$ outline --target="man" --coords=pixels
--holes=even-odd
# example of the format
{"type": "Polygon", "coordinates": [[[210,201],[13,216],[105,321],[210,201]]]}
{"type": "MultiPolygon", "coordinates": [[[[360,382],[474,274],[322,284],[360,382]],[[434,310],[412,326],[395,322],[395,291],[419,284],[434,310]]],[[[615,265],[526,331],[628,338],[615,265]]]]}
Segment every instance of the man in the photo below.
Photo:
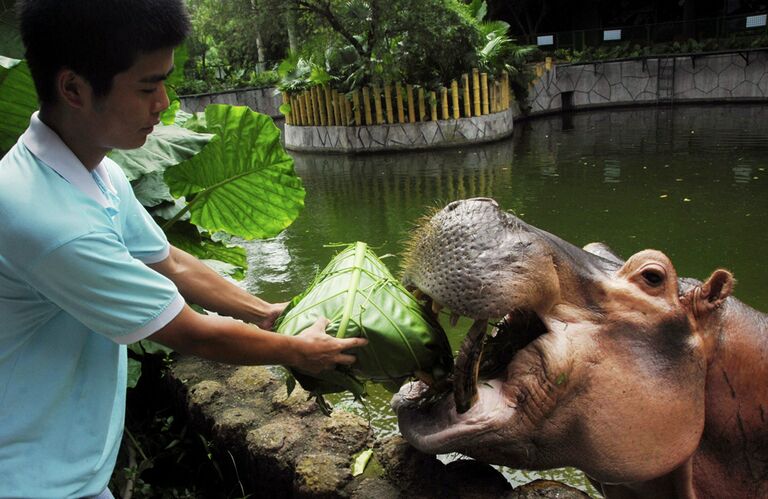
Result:
{"type": "Polygon", "coordinates": [[[162,232],[136,200],[122,171],[104,155],[113,148],[140,148],[168,103],[163,82],[173,69],[173,48],[184,40],[189,24],[182,0],[28,0],[18,4],[22,37],[41,106],[23,136],[0,162],[0,440],[0,497],[112,497],[106,488],[119,449],[125,411],[126,344],[148,338],[184,353],[236,364],[282,364],[314,372],[355,361],[346,350],[366,344],[363,339],[335,339],[323,332],[328,320],[320,320],[295,338],[266,331],[286,305],[266,303],[230,284],[190,255],[168,245],[162,232]],[[189,308],[184,299],[229,317],[200,315],[189,308]]]}

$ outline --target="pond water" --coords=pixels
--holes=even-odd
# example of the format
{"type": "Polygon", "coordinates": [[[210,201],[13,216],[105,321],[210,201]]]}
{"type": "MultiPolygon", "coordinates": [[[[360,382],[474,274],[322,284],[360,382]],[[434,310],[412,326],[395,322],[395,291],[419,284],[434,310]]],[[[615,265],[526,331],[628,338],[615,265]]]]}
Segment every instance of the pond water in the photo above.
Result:
{"type": "MultiPolygon", "coordinates": [[[[390,253],[396,256],[385,260],[396,275],[399,270],[399,255],[413,225],[433,207],[440,207],[453,200],[479,196],[490,197],[528,222],[580,246],[593,241],[603,241],[625,258],[644,248],[655,248],[668,254],[680,275],[704,279],[717,267],[730,269],[738,280],[735,296],[755,308],[768,312],[768,267],[765,260],[768,232],[768,105],[697,106],[653,107],[585,112],[567,116],[554,116],[517,123],[514,136],[501,142],[469,148],[424,152],[352,156],[294,154],[297,174],[303,179],[307,193],[304,211],[291,227],[275,239],[249,243],[248,290],[272,301],[284,301],[301,292],[339,249],[327,244],[366,241],[381,255],[390,253]]],[[[389,408],[390,393],[372,386],[366,408],[341,396],[334,401],[370,419],[378,434],[397,432],[396,418],[389,408]]],[[[589,491],[582,474],[572,470],[532,473],[503,470],[514,486],[541,476],[561,480],[589,491]]],[[[453,348],[457,348],[470,324],[461,321],[456,328],[447,328],[453,348]]]]}

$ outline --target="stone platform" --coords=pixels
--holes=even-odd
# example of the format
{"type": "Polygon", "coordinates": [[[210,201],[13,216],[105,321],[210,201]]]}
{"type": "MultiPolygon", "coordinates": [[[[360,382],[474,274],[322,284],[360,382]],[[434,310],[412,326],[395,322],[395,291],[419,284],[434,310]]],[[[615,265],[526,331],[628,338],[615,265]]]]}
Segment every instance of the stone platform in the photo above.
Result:
{"type": "Polygon", "coordinates": [[[583,499],[588,496],[578,490],[556,482],[538,481],[513,489],[501,473],[492,467],[469,459],[461,459],[445,465],[434,457],[420,453],[398,436],[377,440],[368,422],[356,415],[340,410],[335,410],[330,417],[323,415],[305,391],[298,387],[288,396],[285,384],[277,369],[262,367],[244,367],[228,366],[191,357],[176,357],[167,376],[167,388],[179,409],[199,431],[205,433],[222,455],[221,462],[232,460],[236,463],[237,476],[249,497],[278,498],[332,498],[377,499],[415,498],[426,499],[506,499],[542,498],[583,499]],[[352,466],[355,456],[366,449],[373,449],[373,456],[362,475],[352,476],[352,466]]]}

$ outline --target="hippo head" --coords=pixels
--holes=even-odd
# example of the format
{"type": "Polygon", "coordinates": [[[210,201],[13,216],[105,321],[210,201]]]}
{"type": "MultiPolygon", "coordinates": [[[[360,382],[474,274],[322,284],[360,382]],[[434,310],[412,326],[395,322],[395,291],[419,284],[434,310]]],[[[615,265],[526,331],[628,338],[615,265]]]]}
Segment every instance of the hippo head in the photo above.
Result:
{"type": "Polygon", "coordinates": [[[599,244],[580,249],[505,212],[491,199],[480,198],[454,202],[425,221],[413,234],[404,266],[403,282],[418,295],[424,295],[435,311],[444,308],[475,321],[457,356],[451,392],[441,392],[419,381],[403,386],[392,402],[404,437],[417,448],[428,453],[459,452],[486,462],[534,470],[574,465],[602,484],[648,481],[684,466],[697,448],[705,425],[705,384],[709,346],[705,332],[732,288],[732,275],[719,269],[704,283],[678,277],[670,259],[659,251],[644,250],[623,261],[599,244]],[[488,323],[496,326],[487,334],[488,323]]]}

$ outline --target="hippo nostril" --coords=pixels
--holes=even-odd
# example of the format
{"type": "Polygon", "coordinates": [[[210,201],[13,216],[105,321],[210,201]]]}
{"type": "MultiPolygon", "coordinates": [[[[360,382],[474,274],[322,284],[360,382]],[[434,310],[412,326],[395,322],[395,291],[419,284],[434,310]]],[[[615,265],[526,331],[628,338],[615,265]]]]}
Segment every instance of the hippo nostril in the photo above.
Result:
{"type": "Polygon", "coordinates": [[[461,202],[462,201],[455,201],[448,204],[445,209],[448,211],[452,211],[458,207],[461,202]]]}
{"type": "Polygon", "coordinates": [[[476,197],[478,198],[473,198],[472,201],[485,202],[489,202],[494,206],[499,207],[498,203],[495,199],[491,198],[483,197],[476,197]]]}

